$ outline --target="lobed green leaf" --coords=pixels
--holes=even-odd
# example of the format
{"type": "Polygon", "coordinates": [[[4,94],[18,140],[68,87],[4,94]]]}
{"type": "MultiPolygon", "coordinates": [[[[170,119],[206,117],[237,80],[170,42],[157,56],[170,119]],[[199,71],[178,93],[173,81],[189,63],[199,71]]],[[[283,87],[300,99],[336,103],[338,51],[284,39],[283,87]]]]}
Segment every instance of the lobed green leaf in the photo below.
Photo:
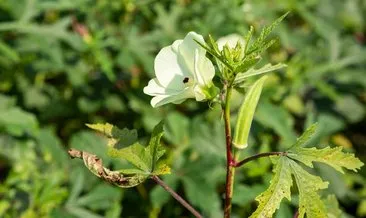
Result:
{"type": "Polygon", "coordinates": [[[324,182],[320,177],[313,175],[304,170],[301,166],[291,159],[287,158],[287,162],[291,168],[291,171],[294,176],[299,192],[299,218],[303,218],[306,214],[307,217],[316,218],[322,218],[327,217],[327,214],[325,206],[318,193],[318,190],[328,188],[328,182],[324,182]]]}
{"type": "Polygon", "coordinates": [[[290,190],[292,185],[291,169],[289,166],[288,158],[281,156],[278,160],[273,171],[274,175],[271,181],[270,180],[270,185],[268,189],[259,195],[256,199],[259,203],[259,204],[256,210],[249,218],[261,218],[272,217],[275,212],[280,206],[280,204],[283,198],[288,198],[286,199],[291,200],[291,194],[290,190]]]}
{"type": "Polygon", "coordinates": [[[321,162],[331,166],[339,172],[344,173],[342,167],[355,171],[364,165],[358,158],[356,158],[354,154],[350,153],[345,153],[342,151],[342,147],[337,147],[333,148],[327,147],[322,149],[318,149],[313,147],[311,148],[296,147],[288,151],[288,156],[291,158],[301,162],[310,167],[314,167],[313,166],[312,162],[321,162]]]}
{"type": "Polygon", "coordinates": [[[282,156],[278,158],[274,168],[274,175],[267,190],[258,196],[256,199],[259,203],[258,207],[254,213],[249,217],[254,218],[261,217],[259,218],[272,217],[276,210],[278,209],[283,198],[291,199],[291,194],[290,189],[292,185],[292,175],[294,176],[299,194],[299,218],[303,218],[306,214],[307,217],[322,218],[327,217],[327,210],[323,201],[318,193],[319,190],[324,189],[328,187],[328,182],[324,182],[320,177],[312,175],[305,170],[295,161],[285,156],[282,156]]]}
{"type": "Polygon", "coordinates": [[[293,148],[301,147],[314,135],[318,125],[319,124],[315,123],[313,124],[305,130],[305,132],[297,139],[296,143],[292,146],[291,146],[289,150],[291,150],[293,148]]]}

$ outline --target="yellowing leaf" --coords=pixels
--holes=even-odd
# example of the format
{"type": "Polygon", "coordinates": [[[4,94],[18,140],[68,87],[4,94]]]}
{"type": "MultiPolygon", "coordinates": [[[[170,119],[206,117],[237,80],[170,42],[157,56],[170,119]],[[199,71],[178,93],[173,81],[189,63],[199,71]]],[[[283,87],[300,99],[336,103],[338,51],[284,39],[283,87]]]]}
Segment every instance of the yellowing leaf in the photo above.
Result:
{"type": "Polygon", "coordinates": [[[306,214],[307,217],[316,218],[323,218],[327,217],[327,214],[325,206],[318,193],[318,190],[327,188],[329,182],[323,182],[321,178],[317,176],[311,174],[306,171],[294,161],[288,158],[287,159],[289,166],[290,164],[292,174],[294,175],[299,192],[299,218],[303,218],[306,214]]]}
{"type": "Polygon", "coordinates": [[[291,170],[288,164],[287,157],[281,156],[278,161],[273,171],[275,173],[271,181],[268,189],[259,195],[256,199],[259,203],[258,207],[254,213],[249,217],[254,218],[264,218],[271,217],[277,209],[278,209],[283,198],[288,198],[286,199],[291,200],[290,189],[292,185],[291,170]]]}
{"type": "Polygon", "coordinates": [[[100,132],[108,137],[108,146],[118,148],[122,148],[131,145],[137,141],[137,136],[138,138],[137,131],[135,130],[130,130],[126,128],[123,128],[122,130],[115,126],[111,124],[107,123],[103,124],[99,123],[97,124],[86,124],[88,127],[92,129],[100,132]]]}
{"type": "Polygon", "coordinates": [[[342,167],[355,171],[364,165],[362,162],[351,153],[346,153],[342,152],[342,147],[337,147],[333,148],[327,147],[322,149],[312,148],[307,148],[297,147],[292,149],[291,149],[287,155],[291,158],[299,161],[310,167],[314,167],[313,166],[312,162],[321,162],[329,165],[334,168],[339,172],[344,173],[342,167]]]}
{"type": "Polygon", "coordinates": [[[112,137],[112,128],[115,127],[111,124],[107,123],[103,124],[100,123],[96,124],[86,124],[86,126],[90,128],[98,131],[101,132],[106,135],[110,137],[112,137]]]}
{"type": "Polygon", "coordinates": [[[93,154],[84,151],[80,151],[75,149],[70,149],[68,152],[72,158],[78,158],[83,159],[85,166],[94,174],[102,179],[115,185],[124,188],[129,188],[138,185],[143,182],[147,179],[148,175],[138,174],[128,175],[118,171],[113,171],[103,166],[102,159],[93,154]]]}
{"type": "Polygon", "coordinates": [[[156,168],[152,173],[154,175],[160,175],[169,174],[171,173],[171,169],[166,163],[162,162],[158,164],[156,168]]]}

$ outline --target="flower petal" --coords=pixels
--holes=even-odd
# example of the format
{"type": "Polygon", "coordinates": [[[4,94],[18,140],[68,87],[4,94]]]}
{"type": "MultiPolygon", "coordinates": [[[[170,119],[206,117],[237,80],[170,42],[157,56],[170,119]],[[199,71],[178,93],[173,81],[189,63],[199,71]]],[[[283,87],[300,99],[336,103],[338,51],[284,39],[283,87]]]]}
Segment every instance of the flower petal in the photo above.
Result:
{"type": "Polygon", "coordinates": [[[178,59],[177,54],[174,48],[177,48],[179,42],[173,42],[174,47],[170,46],[164,47],[158,54],[155,59],[154,67],[155,69],[155,74],[160,84],[164,87],[174,90],[181,90],[185,88],[183,81],[185,75],[182,70],[178,63],[178,59]]]}
{"type": "Polygon", "coordinates": [[[176,53],[178,53],[180,44],[182,44],[183,40],[179,39],[181,40],[175,40],[171,46],[172,46],[172,50],[176,53]]]}
{"type": "Polygon", "coordinates": [[[165,90],[167,90],[163,87],[162,86],[156,78],[149,80],[147,87],[146,85],[143,90],[143,91],[145,94],[152,95],[152,96],[158,94],[165,94],[165,90]]]}
{"type": "Polygon", "coordinates": [[[158,95],[152,98],[151,103],[151,104],[154,108],[157,107],[161,106],[168,103],[180,104],[181,103],[188,98],[194,98],[194,93],[192,88],[190,87],[191,88],[187,88],[183,91],[175,95],[158,95]]]}
{"type": "Polygon", "coordinates": [[[189,32],[186,36],[183,41],[179,46],[178,58],[180,65],[186,69],[184,70],[193,73],[194,71],[194,59],[195,51],[198,50],[200,54],[205,55],[205,51],[195,40],[199,41],[200,43],[205,44],[205,42],[202,36],[194,32],[189,32]]]}
{"type": "Polygon", "coordinates": [[[201,86],[206,86],[212,83],[212,80],[215,74],[215,70],[213,65],[211,61],[205,55],[199,54],[201,53],[197,50],[195,51],[194,62],[194,69],[195,79],[197,83],[201,86]]]}
{"type": "Polygon", "coordinates": [[[178,90],[168,89],[162,86],[157,79],[158,78],[153,78],[155,79],[151,79],[146,87],[144,87],[143,92],[151,96],[160,95],[166,95],[177,94],[183,90],[178,90]]]}
{"type": "Polygon", "coordinates": [[[197,85],[197,86],[194,87],[195,100],[196,99],[198,101],[203,101],[207,99],[202,89],[202,87],[197,85]]]}

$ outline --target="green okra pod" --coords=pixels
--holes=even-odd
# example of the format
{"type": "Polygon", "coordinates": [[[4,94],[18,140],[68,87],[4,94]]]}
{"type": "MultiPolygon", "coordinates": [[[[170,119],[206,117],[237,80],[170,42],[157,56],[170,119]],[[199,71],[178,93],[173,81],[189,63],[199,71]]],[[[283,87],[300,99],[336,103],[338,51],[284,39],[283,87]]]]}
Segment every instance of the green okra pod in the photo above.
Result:
{"type": "Polygon", "coordinates": [[[246,148],[248,145],[248,139],[251,125],[254,115],[255,110],[259,100],[263,86],[263,85],[267,77],[266,75],[258,80],[250,87],[240,108],[239,113],[237,120],[233,141],[233,145],[237,148],[242,149],[246,148]]]}

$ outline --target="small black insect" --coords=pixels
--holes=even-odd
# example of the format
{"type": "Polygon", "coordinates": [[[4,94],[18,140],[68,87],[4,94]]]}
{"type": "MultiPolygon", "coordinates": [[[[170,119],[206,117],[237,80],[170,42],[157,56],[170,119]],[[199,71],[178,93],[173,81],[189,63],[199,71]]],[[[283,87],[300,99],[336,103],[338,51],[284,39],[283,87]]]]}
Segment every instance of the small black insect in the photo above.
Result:
{"type": "Polygon", "coordinates": [[[189,82],[189,78],[187,77],[186,76],[183,80],[183,83],[188,83],[189,82]]]}

